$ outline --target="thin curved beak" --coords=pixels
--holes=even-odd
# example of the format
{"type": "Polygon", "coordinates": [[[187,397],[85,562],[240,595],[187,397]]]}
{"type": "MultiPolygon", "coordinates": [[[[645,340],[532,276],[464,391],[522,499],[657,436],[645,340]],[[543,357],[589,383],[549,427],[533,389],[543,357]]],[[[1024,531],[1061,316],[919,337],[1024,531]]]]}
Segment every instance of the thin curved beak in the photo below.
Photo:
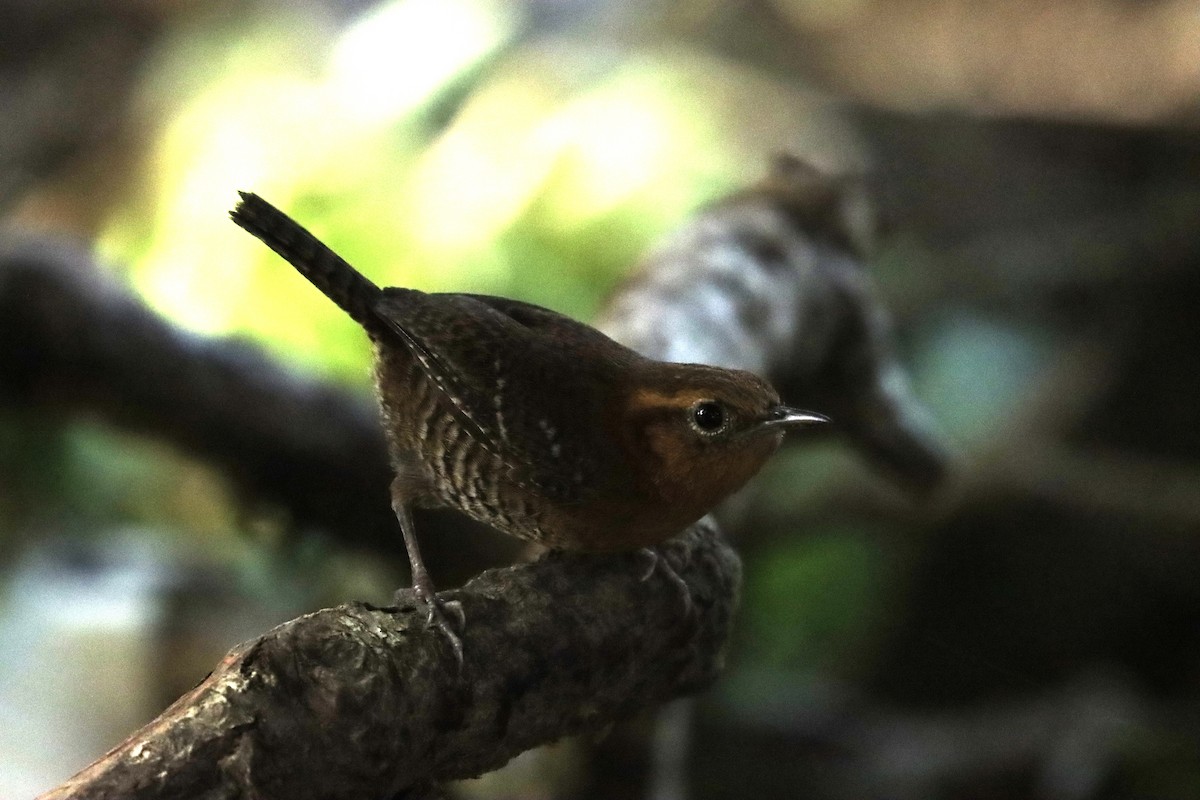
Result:
{"type": "Polygon", "coordinates": [[[797,409],[781,405],[771,409],[762,424],[765,429],[782,427],[787,428],[802,427],[814,424],[830,423],[831,419],[821,414],[797,409]]]}

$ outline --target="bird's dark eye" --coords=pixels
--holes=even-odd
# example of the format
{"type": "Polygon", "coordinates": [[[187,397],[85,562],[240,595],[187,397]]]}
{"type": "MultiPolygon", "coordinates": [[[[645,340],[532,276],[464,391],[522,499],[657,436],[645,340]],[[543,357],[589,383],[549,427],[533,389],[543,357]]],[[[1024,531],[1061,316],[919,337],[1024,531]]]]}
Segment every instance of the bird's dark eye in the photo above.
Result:
{"type": "Polygon", "coordinates": [[[705,400],[694,404],[690,410],[690,419],[692,424],[698,431],[709,434],[716,433],[723,429],[727,421],[727,416],[724,406],[715,401],[705,400]]]}

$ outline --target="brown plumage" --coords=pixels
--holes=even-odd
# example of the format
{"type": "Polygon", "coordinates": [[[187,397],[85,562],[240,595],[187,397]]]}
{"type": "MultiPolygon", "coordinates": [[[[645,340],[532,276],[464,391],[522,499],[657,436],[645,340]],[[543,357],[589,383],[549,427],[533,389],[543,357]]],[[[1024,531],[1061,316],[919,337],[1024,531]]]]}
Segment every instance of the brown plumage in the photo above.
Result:
{"type": "Polygon", "coordinates": [[[461,644],[445,619],[418,551],[409,511],[412,505],[453,507],[505,533],[560,549],[607,552],[651,547],[676,534],[744,484],[777,448],[786,428],[824,421],[823,417],[782,406],[774,389],[754,374],[701,365],[664,363],[644,358],[591,327],[545,308],[500,297],[377,287],[289,217],[254,194],[243,193],[232,220],[271,247],[365,328],[374,346],[378,395],[395,473],[391,494],[412,563],[415,588],[461,658],[461,644]]]}

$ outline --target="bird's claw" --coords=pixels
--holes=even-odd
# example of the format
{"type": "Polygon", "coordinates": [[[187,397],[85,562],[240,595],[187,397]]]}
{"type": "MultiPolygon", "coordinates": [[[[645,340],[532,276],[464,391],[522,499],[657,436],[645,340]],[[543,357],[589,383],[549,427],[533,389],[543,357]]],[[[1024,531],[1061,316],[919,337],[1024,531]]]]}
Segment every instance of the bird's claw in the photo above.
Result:
{"type": "Polygon", "coordinates": [[[638,550],[639,554],[646,556],[648,560],[648,565],[644,573],[640,576],[639,581],[643,583],[649,580],[657,570],[660,558],[656,551],[651,548],[645,548],[638,550]]]}
{"type": "Polygon", "coordinates": [[[426,618],[426,627],[434,627],[444,635],[450,644],[459,667],[463,667],[464,659],[464,652],[461,637],[453,628],[446,612],[455,617],[460,630],[465,629],[465,614],[460,601],[441,601],[435,595],[420,599],[425,602],[427,611],[426,618]]]}
{"type": "Polygon", "coordinates": [[[441,607],[446,611],[450,612],[455,619],[459,630],[465,630],[466,624],[465,612],[461,601],[457,600],[448,600],[441,603],[441,607]]]}
{"type": "Polygon", "coordinates": [[[425,624],[427,628],[434,628],[444,636],[450,645],[460,669],[464,662],[464,648],[458,630],[464,630],[466,622],[464,608],[459,600],[440,600],[434,593],[422,591],[419,587],[398,590],[394,599],[396,607],[411,603],[415,597],[417,604],[425,607],[425,624]]]}

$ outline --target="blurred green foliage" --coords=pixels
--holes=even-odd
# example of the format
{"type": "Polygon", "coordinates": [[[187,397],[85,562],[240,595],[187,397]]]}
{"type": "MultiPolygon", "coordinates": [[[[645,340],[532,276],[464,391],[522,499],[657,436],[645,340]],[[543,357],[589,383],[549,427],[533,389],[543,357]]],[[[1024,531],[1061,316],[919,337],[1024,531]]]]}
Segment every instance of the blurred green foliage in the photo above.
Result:
{"type": "Polygon", "coordinates": [[[831,526],[814,535],[810,531],[785,540],[776,541],[758,551],[747,565],[744,589],[746,638],[745,659],[767,668],[805,674],[846,673],[853,670],[853,664],[872,641],[882,616],[882,604],[888,597],[888,560],[878,541],[886,531],[856,526],[831,526]]]}
{"type": "Polygon", "coordinates": [[[82,531],[109,525],[160,525],[188,538],[222,537],[237,526],[232,500],[218,474],[154,440],[141,438],[85,420],[65,422],[13,411],[0,414],[0,475],[4,478],[0,492],[1,523],[13,527],[18,521],[82,531]]]}
{"type": "MultiPolygon", "coordinates": [[[[440,291],[473,291],[517,296],[585,318],[648,245],[699,204],[757,176],[780,120],[798,107],[785,89],[739,68],[686,50],[660,49],[629,59],[578,40],[519,41],[520,20],[512,6],[493,0],[409,0],[382,4],[339,34],[326,29],[310,15],[261,17],[232,26],[217,20],[179,33],[146,81],[142,104],[163,122],[147,161],[142,192],[116,209],[99,246],[113,262],[128,265],[131,279],[150,302],[182,324],[208,333],[247,331],[286,357],[352,380],[365,380],[368,354],[351,322],[261,245],[229,224],[225,216],[239,189],[254,190],[289,212],[377,282],[440,291]]],[[[833,124],[816,114],[799,127],[812,130],[833,124]]],[[[850,151],[850,136],[837,136],[834,152],[850,151]]]]}
{"type": "MultiPolygon", "coordinates": [[[[34,518],[38,509],[48,502],[63,496],[68,488],[62,467],[65,434],[60,425],[33,415],[7,410],[0,410],[0,531],[9,532],[19,528],[21,523],[34,518]]],[[[6,541],[8,536],[1,536],[0,541],[6,541]]]]}

